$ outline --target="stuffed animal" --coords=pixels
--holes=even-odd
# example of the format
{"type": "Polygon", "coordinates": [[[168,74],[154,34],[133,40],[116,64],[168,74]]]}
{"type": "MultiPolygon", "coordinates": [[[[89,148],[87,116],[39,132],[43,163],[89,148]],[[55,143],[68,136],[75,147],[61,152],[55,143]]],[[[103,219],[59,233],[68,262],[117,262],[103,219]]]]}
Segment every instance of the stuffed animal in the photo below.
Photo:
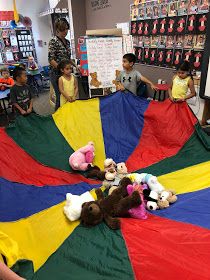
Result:
{"type": "Polygon", "coordinates": [[[127,187],[127,191],[129,195],[133,195],[131,194],[135,191],[138,191],[140,195],[142,203],[137,207],[129,210],[128,211],[131,217],[141,219],[147,219],[147,213],[145,207],[144,199],[142,190],[142,186],[136,185],[138,184],[134,184],[132,185],[128,185],[127,187]]]}
{"type": "Polygon", "coordinates": [[[170,190],[165,190],[160,193],[159,198],[157,203],[160,210],[161,209],[168,208],[170,205],[171,204],[175,203],[177,201],[177,197],[174,191],[170,190]]]}
{"type": "Polygon", "coordinates": [[[94,178],[98,179],[102,181],[106,180],[110,181],[114,180],[117,173],[116,172],[115,168],[111,168],[107,171],[101,171],[99,167],[98,166],[95,166],[91,167],[88,171],[86,176],[88,177],[86,178],[94,178]]]}
{"type": "Polygon", "coordinates": [[[87,177],[90,178],[96,178],[102,181],[103,181],[103,186],[107,188],[110,188],[114,186],[117,187],[121,179],[127,175],[127,168],[124,162],[116,164],[111,158],[107,158],[104,162],[104,171],[101,171],[99,167],[95,166],[91,168],[90,169],[87,173],[87,177]]]}
{"type": "Polygon", "coordinates": [[[107,188],[109,188],[109,196],[113,191],[113,190],[117,188],[120,181],[120,180],[126,176],[127,176],[127,168],[124,162],[123,162],[116,164],[116,174],[114,180],[106,182],[103,182],[103,185],[107,188]]]}
{"type": "Polygon", "coordinates": [[[120,75],[121,71],[117,70],[115,70],[115,76],[116,76],[115,80],[112,81],[112,82],[116,87],[120,86],[120,81],[119,83],[118,79],[120,75]]]}
{"type": "Polygon", "coordinates": [[[121,179],[126,176],[127,176],[128,172],[127,168],[124,162],[120,162],[122,163],[118,163],[116,168],[117,170],[117,176],[121,179]]]}
{"type": "Polygon", "coordinates": [[[104,171],[109,171],[109,169],[116,169],[116,164],[113,160],[112,158],[107,158],[106,160],[105,158],[104,165],[104,171]]]}
{"type": "MultiPolygon", "coordinates": [[[[115,178],[112,180],[106,180],[103,182],[103,186],[105,186],[107,188],[112,188],[111,192],[110,190],[109,193],[110,195],[111,193],[118,185],[121,179],[128,175],[127,170],[127,168],[124,162],[123,162],[116,164],[116,171],[115,178]]],[[[114,167],[115,162],[111,163],[113,164],[113,169],[114,167]]]]}
{"type": "Polygon", "coordinates": [[[98,87],[102,84],[101,83],[98,79],[97,74],[97,72],[93,72],[95,73],[90,73],[91,81],[90,80],[90,85],[93,86],[97,88],[100,88],[98,87]]]}
{"type": "Polygon", "coordinates": [[[71,167],[73,170],[84,171],[91,167],[94,159],[94,153],[95,151],[93,142],[87,142],[89,143],[85,146],[79,149],[72,154],[69,159],[69,163],[71,167]]]}
{"type": "Polygon", "coordinates": [[[144,189],[143,192],[144,198],[146,201],[146,208],[149,210],[154,210],[152,211],[159,209],[158,202],[158,193],[154,191],[152,191],[148,189],[144,189]]]}
{"type": "Polygon", "coordinates": [[[84,226],[92,226],[96,225],[100,223],[104,220],[107,225],[112,229],[120,229],[120,221],[117,217],[122,217],[128,215],[128,211],[129,209],[137,207],[142,203],[140,195],[138,191],[134,191],[130,196],[128,196],[127,187],[128,184],[131,184],[131,181],[127,178],[123,178],[120,183],[118,188],[114,190],[112,194],[104,198],[102,190],[97,188],[96,192],[98,199],[97,201],[84,203],[82,207],[81,217],[81,221],[84,226]]]}
{"type": "Polygon", "coordinates": [[[139,173],[141,174],[135,173],[131,173],[133,174],[130,174],[126,177],[130,178],[133,183],[136,182],[138,184],[145,183],[149,186],[150,190],[154,191],[158,193],[162,192],[164,189],[164,188],[158,181],[157,177],[152,175],[153,174],[143,173],[139,173]]]}
{"type": "Polygon", "coordinates": [[[70,221],[75,221],[79,219],[81,214],[82,206],[83,203],[95,200],[91,194],[89,193],[91,192],[86,192],[81,195],[72,195],[71,193],[67,193],[66,196],[66,204],[64,207],[64,212],[67,217],[70,221]]]}

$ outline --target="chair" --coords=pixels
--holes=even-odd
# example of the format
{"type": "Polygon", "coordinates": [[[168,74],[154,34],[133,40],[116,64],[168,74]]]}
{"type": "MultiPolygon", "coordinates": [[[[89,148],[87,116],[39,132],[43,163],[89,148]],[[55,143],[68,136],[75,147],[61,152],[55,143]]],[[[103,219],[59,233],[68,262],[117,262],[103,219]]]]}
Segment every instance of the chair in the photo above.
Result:
{"type": "Polygon", "coordinates": [[[155,91],[154,95],[153,100],[156,100],[156,96],[158,93],[159,97],[158,95],[158,101],[164,101],[166,97],[166,93],[169,89],[169,85],[167,84],[156,84],[156,87],[159,89],[155,90],[155,91]],[[163,98],[161,97],[163,94],[163,98]]]}

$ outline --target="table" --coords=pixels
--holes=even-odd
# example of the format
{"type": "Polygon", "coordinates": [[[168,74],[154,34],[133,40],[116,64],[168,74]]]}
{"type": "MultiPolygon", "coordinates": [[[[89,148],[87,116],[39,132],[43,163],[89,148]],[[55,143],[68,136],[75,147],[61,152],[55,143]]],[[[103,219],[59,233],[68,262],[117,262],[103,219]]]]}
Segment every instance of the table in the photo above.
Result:
{"type": "Polygon", "coordinates": [[[38,68],[37,70],[27,70],[27,74],[31,76],[33,76],[40,75],[40,71],[41,72],[38,68]]]}
{"type": "Polygon", "coordinates": [[[2,100],[3,105],[3,109],[4,109],[6,115],[8,116],[7,109],[6,108],[5,99],[8,98],[8,94],[10,93],[10,89],[7,89],[3,91],[0,91],[0,103],[2,100]]]}
{"type": "Polygon", "coordinates": [[[156,89],[154,95],[153,100],[157,100],[156,99],[157,92],[159,94],[158,101],[161,101],[161,96],[163,93],[163,97],[162,101],[165,100],[166,96],[166,92],[169,90],[170,86],[167,84],[158,84],[154,85],[159,89],[157,91],[156,89]]]}

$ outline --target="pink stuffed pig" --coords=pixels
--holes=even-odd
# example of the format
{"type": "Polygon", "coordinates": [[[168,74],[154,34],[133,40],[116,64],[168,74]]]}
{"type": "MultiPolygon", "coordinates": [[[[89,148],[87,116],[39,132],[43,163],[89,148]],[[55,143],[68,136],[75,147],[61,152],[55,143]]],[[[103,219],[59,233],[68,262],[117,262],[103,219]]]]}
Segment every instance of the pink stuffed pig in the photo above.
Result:
{"type": "Polygon", "coordinates": [[[145,207],[144,198],[142,192],[142,187],[138,185],[134,184],[132,185],[128,185],[127,187],[127,191],[130,196],[136,189],[139,193],[140,194],[142,203],[138,207],[134,208],[133,208],[128,211],[131,217],[134,218],[143,219],[147,219],[147,213],[145,207]]]}
{"type": "Polygon", "coordinates": [[[69,159],[69,163],[72,169],[75,170],[81,171],[85,171],[89,168],[88,167],[92,165],[94,158],[94,151],[95,151],[93,142],[88,142],[88,145],[85,146],[79,149],[72,154],[69,159]]]}

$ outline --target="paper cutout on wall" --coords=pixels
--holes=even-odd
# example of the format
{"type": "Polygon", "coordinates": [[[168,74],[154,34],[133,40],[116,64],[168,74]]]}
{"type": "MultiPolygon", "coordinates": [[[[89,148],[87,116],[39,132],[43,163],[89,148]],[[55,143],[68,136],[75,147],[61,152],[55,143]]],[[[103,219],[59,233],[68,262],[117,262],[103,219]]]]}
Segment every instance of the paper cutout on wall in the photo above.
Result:
{"type": "Polygon", "coordinates": [[[153,9],[152,4],[151,6],[149,2],[147,6],[146,4],[145,13],[145,19],[152,19],[153,15],[153,9]]]}
{"type": "Polygon", "coordinates": [[[137,60],[139,63],[143,63],[144,57],[144,49],[142,48],[136,48],[136,52],[135,53],[137,60]]]}
{"type": "Polygon", "coordinates": [[[198,9],[198,13],[201,14],[210,12],[209,11],[209,4],[210,4],[208,0],[201,0],[199,3],[198,9]]]}
{"type": "Polygon", "coordinates": [[[137,46],[139,47],[143,47],[144,41],[144,40],[143,36],[138,36],[138,41],[137,46]]]}
{"type": "Polygon", "coordinates": [[[153,19],[158,19],[159,18],[161,13],[160,8],[160,6],[154,2],[153,9],[153,19]]]}
{"type": "Polygon", "coordinates": [[[165,64],[165,60],[166,50],[164,49],[158,49],[157,54],[157,65],[160,66],[164,66],[165,64]]]}
{"type": "Polygon", "coordinates": [[[192,66],[193,60],[193,52],[194,54],[193,50],[188,50],[184,49],[183,52],[183,60],[185,60],[189,61],[192,66]]]}
{"type": "Polygon", "coordinates": [[[179,16],[186,15],[187,15],[187,10],[188,6],[187,8],[188,2],[187,0],[183,0],[179,2],[178,5],[178,14],[179,16]]]}
{"type": "Polygon", "coordinates": [[[145,48],[144,51],[144,62],[148,64],[149,62],[150,64],[150,60],[149,56],[150,54],[149,53],[150,49],[149,48],[145,48]]]}
{"type": "Polygon", "coordinates": [[[176,68],[182,63],[182,49],[175,49],[174,51],[173,64],[176,68]]]}
{"type": "Polygon", "coordinates": [[[185,35],[184,40],[184,47],[185,49],[189,48],[187,49],[192,49],[194,47],[196,36],[195,36],[191,34],[187,34],[189,35],[185,35]]]}
{"type": "Polygon", "coordinates": [[[172,67],[173,58],[173,54],[174,50],[172,49],[167,49],[166,52],[166,59],[165,60],[166,66],[170,67],[171,65],[172,67]]]}
{"type": "Polygon", "coordinates": [[[197,13],[198,7],[198,1],[196,0],[194,1],[189,1],[188,10],[188,15],[195,14],[197,13]]]}
{"type": "Polygon", "coordinates": [[[131,22],[131,33],[132,35],[136,35],[137,31],[137,22],[131,22]]]}
{"type": "Polygon", "coordinates": [[[173,17],[177,16],[178,7],[177,2],[171,2],[173,3],[169,3],[168,6],[169,6],[168,11],[168,15],[169,17],[173,17]]]}
{"type": "Polygon", "coordinates": [[[167,36],[166,47],[167,48],[173,48],[175,44],[175,36],[167,36]]]}
{"type": "Polygon", "coordinates": [[[163,35],[159,36],[159,40],[158,47],[161,48],[165,48],[166,47],[166,43],[167,37],[168,36],[163,35]]]}
{"type": "Polygon", "coordinates": [[[145,20],[144,23],[144,30],[143,34],[146,36],[150,35],[151,33],[151,26],[152,20],[145,20]]]}
{"type": "Polygon", "coordinates": [[[177,33],[179,34],[183,34],[185,33],[186,23],[187,16],[180,16],[176,18],[176,35],[177,33]]]}
{"type": "Polygon", "coordinates": [[[194,43],[194,49],[204,49],[206,39],[206,35],[204,34],[200,34],[198,35],[197,35],[195,40],[194,43]]]}
{"type": "Polygon", "coordinates": [[[193,67],[196,71],[200,71],[201,69],[202,62],[203,56],[203,51],[194,51],[193,54],[193,67]]]}
{"type": "Polygon", "coordinates": [[[150,47],[151,45],[151,37],[149,36],[144,36],[144,47],[150,47]]]}
{"type": "Polygon", "coordinates": [[[168,13],[168,5],[165,3],[164,2],[161,6],[161,10],[160,15],[161,18],[167,17],[168,13]]]}
{"type": "Polygon", "coordinates": [[[175,44],[175,48],[183,48],[184,44],[184,35],[177,35],[176,37],[175,44]]]}
{"type": "Polygon", "coordinates": [[[197,21],[196,15],[189,15],[187,19],[187,26],[186,31],[187,33],[191,33],[195,34],[196,33],[196,29],[197,21]]]}
{"type": "Polygon", "coordinates": [[[159,44],[159,36],[151,36],[151,48],[157,48],[159,44]]]}
{"type": "Polygon", "coordinates": [[[158,22],[161,22],[157,19],[153,19],[155,20],[151,20],[151,34],[154,35],[158,35],[159,33],[160,25],[159,27],[160,23],[158,22]]]}
{"type": "Polygon", "coordinates": [[[144,21],[138,21],[137,24],[137,34],[139,35],[143,35],[144,33],[144,21]]]}
{"type": "Polygon", "coordinates": [[[155,65],[156,64],[157,54],[157,49],[155,48],[150,48],[149,53],[150,63],[151,65],[155,65]]]}
{"type": "Polygon", "coordinates": [[[169,35],[173,35],[175,32],[176,23],[176,19],[177,18],[173,17],[169,19],[168,24],[168,33],[169,35]]]}
{"type": "Polygon", "coordinates": [[[168,29],[167,24],[167,19],[165,18],[161,19],[160,20],[160,32],[158,32],[162,35],[167,35],[167,27],[168,29]]]}
{"type": "Polygon", "coordinates": [[[200,14],[202,15],[198,15],[197,18],[197,34],[202,34],[206,33],[207,21],[207,14],[200,14]]]}

